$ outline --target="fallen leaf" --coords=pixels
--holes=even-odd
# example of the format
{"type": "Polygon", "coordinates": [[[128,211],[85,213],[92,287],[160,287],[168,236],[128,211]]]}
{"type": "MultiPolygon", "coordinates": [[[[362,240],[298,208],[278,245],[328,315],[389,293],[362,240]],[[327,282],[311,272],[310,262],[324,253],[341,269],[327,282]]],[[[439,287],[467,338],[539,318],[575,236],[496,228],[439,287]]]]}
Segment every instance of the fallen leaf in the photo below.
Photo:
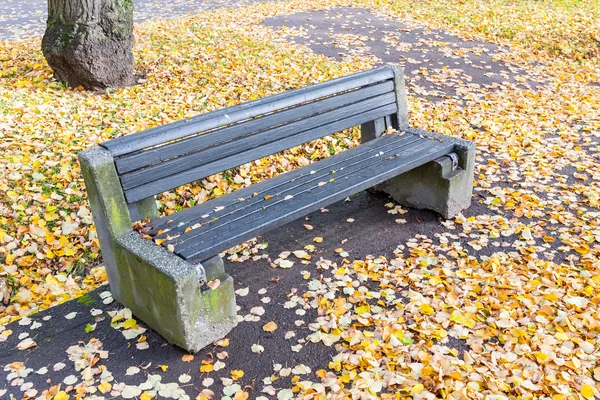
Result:
{"type": "Polygon", "coordinates": [[[274,322],[272,321],[267,323],[263,326],[263,330],[266,332],[274,332],[277,328],[277,324],[274,322]]]}

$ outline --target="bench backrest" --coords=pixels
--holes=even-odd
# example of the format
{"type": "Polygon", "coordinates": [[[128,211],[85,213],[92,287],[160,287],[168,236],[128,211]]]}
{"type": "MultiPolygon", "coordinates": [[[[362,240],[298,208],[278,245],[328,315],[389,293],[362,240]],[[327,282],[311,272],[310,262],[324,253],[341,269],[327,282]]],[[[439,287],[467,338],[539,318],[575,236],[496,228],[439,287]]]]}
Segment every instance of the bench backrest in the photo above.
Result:
{"type": "Polygon", "coordinates": [[[113,155],[127,203],[131,204],[166,191],[313,140],[362,124],[384,118],[396,129],[404,128],[407,124],[405,91],[402,71],[398,68],[386,66],[227,108],[119,138],[100,144],[113,155]]]}

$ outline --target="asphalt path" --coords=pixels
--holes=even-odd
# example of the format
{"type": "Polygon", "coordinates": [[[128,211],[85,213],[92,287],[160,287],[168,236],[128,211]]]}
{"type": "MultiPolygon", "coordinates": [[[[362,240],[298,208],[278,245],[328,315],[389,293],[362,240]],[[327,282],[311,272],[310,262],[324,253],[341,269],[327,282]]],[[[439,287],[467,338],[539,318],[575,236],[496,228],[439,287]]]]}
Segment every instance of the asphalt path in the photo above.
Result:
{"type": "Polygon", "coordinates": [[[440,30],[429,29],[406,21],[397,21],[361,8],[338,7],[333,9],[268,18],[263,24],[278,29],[284,28],[292,33],[287,36],[290,42],[307,46],[316,52],[337,60],[349,57],[359,57],[373,60],[374,64],[396,64],[404,68],[410,94],[436,101],[451,98],[460,99],[467,94],[471,98],[479,89],[498,90],[510,85],[524,89],[535,89],[544,82],[544,77],[534,76],[519,67],[498,61],[496,54],[507,50],[496,44],[464,39],[440,30]]]}
{"type": "MultiPolygon", "coordinates": [[[[42,36],[44,31],[47,17],[47,1],[35,0],[1,0],[0,5],[0,40],[7,40],[22,39],[42,36]]],[[[257,1],[254,0],[153,0],[134,0],[134,22],[140,22],[154,18],[172,18],[180,16],[218,8],[227,8],[243,6],[257,1]]]]}

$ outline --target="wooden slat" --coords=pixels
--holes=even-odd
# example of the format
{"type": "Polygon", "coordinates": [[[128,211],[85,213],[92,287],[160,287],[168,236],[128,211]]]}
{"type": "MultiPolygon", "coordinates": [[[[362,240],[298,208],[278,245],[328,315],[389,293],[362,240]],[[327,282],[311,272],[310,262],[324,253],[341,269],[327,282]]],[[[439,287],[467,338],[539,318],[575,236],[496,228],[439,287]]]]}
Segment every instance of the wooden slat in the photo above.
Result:
{"type": "Polygon", "coordinates": [[[184,232],[188,227],[197,223],[216,225],[223,224],[233,217],[250,212],[267,204],[278,197],[293,194],[294,190],[311,182],[328,181],[339,173],[345,173],[352,168],[360,168],[372,162],[381,152],[396,151],[402,151],[402,147],[423,139],[415,135],[408,134],[398,138],[390,136],[372,146],[358,146],[343,153],[344,157],[332,156],[313,164],[309,167],[292,171],[239,190],[228,196],[222,196],[218,198],[152,222],[148,226],[152,229],[147,233],[157,239],[175,236],[184,232]],[[273,196],[268,200],[264,199],[266,195],[273,196]],[[168,231],[161,234],[156,234],[167,229],[168,231]]]}
{"type": "Polygon", "coordinates": [[[171,141],[180,139],[195,133],[210,130],[228,124],[237,122],[285,108],[337,93],[383,81],[393,79],[394,73],[391,67],[382,67],[351,75],[287,92],[231,107],[215,111],[155,128],[108,141],[102,144],[114,157],[120,156],[171,141]]]}
{"type": "Polygon", "coordinates": [[[242,221],[238,221],[234,224],[226,225],[203,236],[191,236],[195,231],[182,235],[183,243],[175,247],[175,253],[190,262],[201,261],[232,246],[292,221],[302,216],[345,198],[350,195],[366,189],[450,152],[453,148],[452,143],[442,143],[435,141],[425,143],[421,142],[408,151],[397,157],[389,157],[377,163],[373,163],[370,168],[363,168],[356,173],[345,176],[321,187],[316,186],[287,201],[280,201],[269,206],[256,213],[250,214],[242,221]],[[190,235],[190,241],[185,241],[186,235],[190,235]]]}
{"type": "Polygon", "coordinates": [[[209,147],[230,141],[244,136],[248,136],[265,129],[292,122],[299,119],[306,118],[322,112],[354,103],[361,100],[392,92],[394,87],[392,80],[359,89],[347,92],[275,113],[239,123],[215,130],[190,137],[182,140],[117,158],[115,164],[120,175],[126,173],[173,158],[203,150],[209,147]]]}
{"type": "Polygon", "coordinates": [[[247,151],[232,156],[226,157],[212,163],[185,170],[175,175],[165,177],[148,184],[125,190],[125,194],[128,204],[203,178],[263,157],[307,142],[363,123],[371,120],[389,115],[396,111],[396,104],[392,103],[384,106],[369,110],[365,110],[360,113],[299,134],[272,142],[252,151],[247,151]]]}
{"type": "MultiPolygon", "coordinates": [[[[168,176],[174,175],[203,165],[207,165],[240,153],[251,154],[254,158],[249,161],[258,159],[273,153],[266,149],[267,144],[283,140],[294,141],[293,137],[303,135],[306,139],[303,143],[342,130],[336,128],[326,131],[323,135],[317,136],[318,128],[355,115],[369,112],[374,108],[394,103],[395,97],[393,93],[389,93],[346,106],[256,134],[206,149],[200,152],[194,153],[126,174],[121,175],[122,188],[126,191],[135,187],[144,185],[168,176]]],[[[225,165],[219,172],[239,165],[233,159],[233,164],[225,165]]],[[[295,146],[290,144],[278,151],[295,146]]],[[[204,178],[206,176],[196,176],[193,180],[204,178]]]]}

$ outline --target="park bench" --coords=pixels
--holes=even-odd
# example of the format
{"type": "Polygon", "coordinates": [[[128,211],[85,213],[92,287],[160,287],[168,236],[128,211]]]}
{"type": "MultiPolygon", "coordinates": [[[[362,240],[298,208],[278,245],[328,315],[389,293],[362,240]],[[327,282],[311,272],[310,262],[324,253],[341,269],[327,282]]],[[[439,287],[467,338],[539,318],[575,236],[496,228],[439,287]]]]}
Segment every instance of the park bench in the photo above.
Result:
{"type": "Polygon", "coordinates": [[[187,119],[105,142],[78,154],[112,292],[115,298],[168,340],[190,351],[196,351],[227,334],[237,322],[232,278],[225,273],[219,254],[231,247],[369,188],[384,191],[402,204],[436,211],[446,218],[470,206],[473,181],[474,145],[470,142],[409,127],[403,74],[399,68],[381,67],[187,119]],[[336,155],[164,217],[159,216],[155,195],[290,148],[359,125],[361,129],[361,144],[336,155]],[[142,233],[132,228],[133,222],[146,220],[142,233]]]}

